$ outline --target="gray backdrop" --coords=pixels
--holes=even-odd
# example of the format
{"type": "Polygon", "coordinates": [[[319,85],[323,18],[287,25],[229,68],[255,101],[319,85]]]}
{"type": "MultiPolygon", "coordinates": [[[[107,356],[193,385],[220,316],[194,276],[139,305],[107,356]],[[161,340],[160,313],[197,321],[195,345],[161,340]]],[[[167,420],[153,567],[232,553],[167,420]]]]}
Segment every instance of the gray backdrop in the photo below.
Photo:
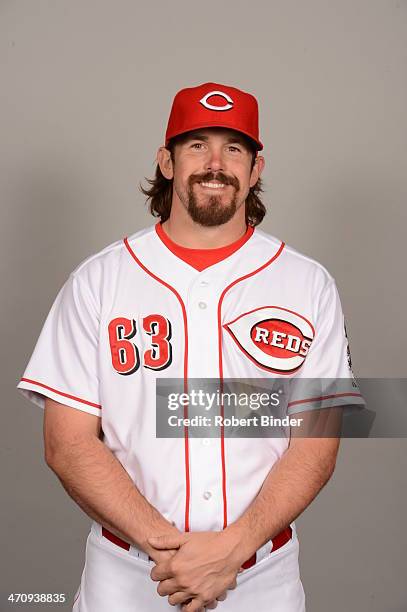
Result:
{"type": "MultiPolygon", "coordinates": [[[[405,377],[406,316],[405,247],[406,210],[405,206],[407,6],[406,0],[269,1],[145,2],[125,0],[1,0],[0,9],[1,92],[0,96],[1,240],[1,368],[3,395],[0,461],[2,476],[0,610],[33,608],[6,604],[9,592],[65,592],[71,598],[79,583],[89,522],[43,462],[42,412],[14,390],[55,296],[73,268],[88,255],[152,222],[138,188],[139,181],[153,173],[156,149],[161,145],[172,98],[178,89],[211,80],[253,91],[260,103],[261,133],[267,165],[264,174],[268,214],[261,227],[324,264],[336,279],[346,317],[355,372],[358,377],[405,377]]],[[[406,440],[343,440],[335,476],[297,523],[301,542],[301,568],[310,612],[401,612],[407,610],[407,589],[405,580],[406,440]]]]}

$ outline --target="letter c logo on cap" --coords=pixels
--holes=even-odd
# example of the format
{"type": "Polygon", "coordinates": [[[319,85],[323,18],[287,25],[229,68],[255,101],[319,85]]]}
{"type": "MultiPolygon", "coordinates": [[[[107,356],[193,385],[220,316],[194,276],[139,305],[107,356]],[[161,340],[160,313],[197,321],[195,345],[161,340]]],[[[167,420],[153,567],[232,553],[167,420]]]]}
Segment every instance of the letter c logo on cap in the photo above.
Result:
{"type": "Polygon", "coordinates": [[[230,110],[233,106],[233,101],[229,95],[221,91],[211,91],[204,96],[199,102],[206,108],[210,110],[223,111],[230,110]],[[215,95],[219,96],[225,99],[226,104],[219,106],[213,105],[208,102],[208,99],[215,95]]]}

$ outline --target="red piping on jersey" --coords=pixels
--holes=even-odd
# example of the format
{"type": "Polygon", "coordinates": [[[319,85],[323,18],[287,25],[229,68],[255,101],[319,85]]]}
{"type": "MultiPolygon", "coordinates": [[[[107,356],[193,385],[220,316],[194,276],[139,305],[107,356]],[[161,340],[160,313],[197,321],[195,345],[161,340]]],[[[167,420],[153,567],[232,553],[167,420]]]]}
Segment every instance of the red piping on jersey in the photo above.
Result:
{"type": "MultiPolygon", "coordinates": [[[[261,266],[253,271],[243,276],[236,279],[224,289],[219,299],[217,312],[218,328],[218,348],[219,362],[220,392],[223,393],[223,368],[222,345],[222,332],[221,311],[223,299],[228,291],[236,284],[260,272],[267,267],[277,259],[284,249],[285,243],[282,241],[278,250],[272,258],[267,261],[261,266]]],[[[221,429],[221,449],[222,471],[222,485],[224,512],[223,513],[223,528],[225,529],[228,523],[227,518],[227,505],[226,482],[226,467],[225,456],[224,433],[224,427],[222,424],[221,429]]],[[[223,402],[221,402],[220,409],[223,423],[224,411],[223,402]]]]}
{"type": "Polygon", "coordinates": [[[340,397],[346,397],[350,396],[357,397],[362,397],[361,393],[348,392],[344,392],[342,393],[329,395],[325,396],[310,398],[309,399],[295,400],[291,402],[288,403],[287,406],[288,407],[304,403],[314,402],[315,401],[319,401],[340,397]]]}
{"type": "MultiPolygon", "coordinates": [[[[186,308],[182,299],[176,289],[150,271],[138,258],[130,246],[127,237],[124,237],[124,243],[130,254],[138,265],[150,276],[170,290],[178,300],[182,311],[184,327],[184,392],[187,392],[188,384],[188,332],[186,308]]],[[[189,461],[189,448],[188,427],[184,426],[184,433],[185,457],[186,500],[185,505],[185,531],[189,531],[190,496],[190,484],[189,461]]],[[[188,406],[184,406],[184,418],[188,418],[188,406]]]]}
{"type": "Polygon", "coordinates": [[[21,380],[29,383],[34,384],[54,392],[60,395],[88,405],[96,408],[100,409],[103,407],[99,404],[93,403],[75,396],[57,390],[49,386],[34,380],[22,377],[21,380]]]}

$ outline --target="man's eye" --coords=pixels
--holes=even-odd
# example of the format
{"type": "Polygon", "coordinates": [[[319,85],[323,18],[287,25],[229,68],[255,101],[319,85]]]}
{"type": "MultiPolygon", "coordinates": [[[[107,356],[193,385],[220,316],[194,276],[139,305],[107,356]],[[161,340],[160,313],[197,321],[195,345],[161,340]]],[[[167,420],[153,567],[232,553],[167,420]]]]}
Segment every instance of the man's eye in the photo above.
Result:
{"type": "Polygon", "coordinates": [[[194,143],[190,146],[193,148],[197,148],[198,149],[204,145],[201,143],[194,143]]]}
{"type": "Polygon", "coordinates": [[[229,146],[229,150],[240,152],[240,149],[238,147],[234,146],[229,146]]]}

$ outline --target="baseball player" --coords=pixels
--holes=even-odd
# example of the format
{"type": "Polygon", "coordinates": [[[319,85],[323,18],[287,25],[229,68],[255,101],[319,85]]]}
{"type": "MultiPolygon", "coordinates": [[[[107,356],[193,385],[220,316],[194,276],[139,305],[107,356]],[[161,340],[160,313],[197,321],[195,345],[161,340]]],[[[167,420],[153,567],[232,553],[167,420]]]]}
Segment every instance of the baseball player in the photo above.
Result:
{"type": "Polygon", "coordinates": [[[229,611],[304,612],[305,599],[298,566],[299,548],[295,521],[333,474],[338,447],[338,437],[227,437],[221,424],[218,437],[193,437],[185,424],[182,437],[159,438],[156,434],[156,384],[162,378],[183,380],[187,392],[190,379],[266,379],[276,381],[315,379],[345,379],[341,393],[296,396],[288,405],[289,415],[364,403],[351,371],[343,314],[335,280],[322,265],[257,228],[265,215],[260,177],[265,163],[259,138],[257,101],[253,95],[227,85],[207,83],[179,91],[174,99],[163,145],[158,149],[156,174],[145,191],[157,223],[110,245],[81,262],[68,277],[54,301],[18,388],[29,399],[44,409],[45,459],[69,494],[93,521],[86,543],[86,560],[72,609],[77,612],[157,612],[175,608],[187,612],[216,608],[229,611]]]}

